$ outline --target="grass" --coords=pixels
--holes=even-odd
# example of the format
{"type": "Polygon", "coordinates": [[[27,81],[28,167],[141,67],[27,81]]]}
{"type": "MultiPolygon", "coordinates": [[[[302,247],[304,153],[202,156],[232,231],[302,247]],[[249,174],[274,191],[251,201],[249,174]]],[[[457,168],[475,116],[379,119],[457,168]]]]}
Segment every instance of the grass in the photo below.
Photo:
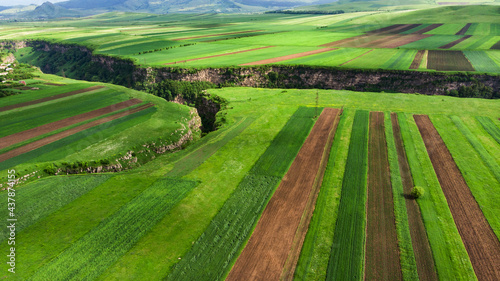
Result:
{"type": "Polygon", "coordinates": [[[302,64],[322,66],[337,66],[366,52],[366,49],[348,48],[340,48],[340,49],[324,53],[293,59],[276,63],[279,64],[302,64]]]}
{"type": "MultiPolygon", "coordinates": [[[[24,229],[53,213],[62,207],[98,186],[106,181],[112,175],[97,175],[95,176],[76,176],[54,177],[41,179],[27,185],[17,190],[15,198],[16,202],[15,214],[18,219],[16,223],[16,233],[20,232],[24,229]]],[[[8,237],[8,233],[7,229],[2,229],[0,236],[0,240],[3,241],[8,237]]],[[[9,217],[7,208],[2,208],[1,213],[5,218],[9,217]]],[[[7,193],[1,193],[0,198],[7,203],[7,193]]]]}
{"type": "Polygon", "coordinates": [[[400,48],[411,49],[424,49],[428,50],[437,49],[442,46],[459,39],[463,37],[464,36],[456,35],[435,35],[401,46],[400,48]]]}
{"type": "Polygon", "coordinates": [[[35,280],[72,280],[93,279],[97,277],[124,254],[164,216],[168,213],[170,209],[184,197],[196,186],[196,182],[169,178],[161,178],[146,189],[139,195],[123,206],[115,213],[104,220],[87,234],[78,240],[48,264],[40,268],[30,279],[35,280]]]}
{"type": "Polygon", "coordinates": [[[396,54],[400,54],[400,51],[396,49],[376,49],[369,53],[350,62],[342,65],[346,67],[365,68],[381,68],[384,64],[388,64],[396,54]]]}
{"type": "Polygon", "coordinates": [[[368,126],[369,112],[358,110],[354,118],[353,126],[343,181],[342,186],[342,190],[335,230],[334,238],[327,273],[326,280],[361,280],[364,276],[364,256],[366,213],[366,195],[368,139],[368,126]]]}
{"type": "Polygon", "coordinates": [[[464,54],[471,63],[475,70],[480,72],[499,73],[500,73],[500,66],[491,59],[486,52],[482,51],[463,51],[464,54]]]}
{"type": "Polygon", "coordinates": [[[416,50],[398,50],[398,52],[391,57],[393,58],[391,58],[382,65],[382,68],[393,69],[406,70],[410,67],[417,52],[416,50]]]}
{"type": "Polygon", "coordinates": [[[437,273],[440,279],[449,280],[477,280],[475,275],[466,250],[456,227],[452,216],[428,155],[424,144],[417,127],[410,114],[398,113],[398,119],[401,130],[402,137],[409,164],[415,186],[420,186],[424,188],[426,193],[417,201],[419,205],[434,259],[437,273]]]}
{"type": "Polygon", "coordinates": [[[321,188],[319,193],[311,222],[302,248],[295,272],[294,280],[325,280],[334,234],[342,183],[352,127],[354,111],[349,109],[343,111],[331,149],[321,188]]]}
{"type": "Polygon", "coordinates": [[[390,167],[391,183],[393,191],[394,212],[395,216],[397,234],[400,260],[403,277],[403,280],[418,280],[417,266],[414,253],[413,251],[412,240],[410,233],[410,227],[408,221],[406,204],[404,195],[404,190],[400,172],[398,160],[391,119],[391,114],[387,112],[385,115],[385,130],[388,153],[388,158],[390,167]]]}
{"type": "Polygon", "coordinates": [[[475,117],[481,125],[482,125],[486,132],[488,132],[500,145],[500,130],[497,125],[495,125],[493,121],[490,118],[482,116],[475,117]]]}
{"type": "Polygon", "coordinates": [[[171,280],[217,280],[223,278],[228,272],[256,224],[260,215],[264,209],[267,202],[294,159],[313,125],[312,114],[315,109],[300,108],[283,128],[251,170],[239,184],[234,192],[211,221],[208,227],[179,262],[174,267],[166,279],[171,280]],[[258,167],[262,164],[268,164],[267,159],[274,159],[279,158],[283,163],[273,170],[269,171],[258,167]],[[285,143],[287,153],[283,153],[282,145],[284,140],[294,140],[292,144],[285,143]],[[297,137],[295,133],[298,125],[302,126],[301,134],[297,137]],[[304,119],[308,123],[302,123],[304,119]]]}

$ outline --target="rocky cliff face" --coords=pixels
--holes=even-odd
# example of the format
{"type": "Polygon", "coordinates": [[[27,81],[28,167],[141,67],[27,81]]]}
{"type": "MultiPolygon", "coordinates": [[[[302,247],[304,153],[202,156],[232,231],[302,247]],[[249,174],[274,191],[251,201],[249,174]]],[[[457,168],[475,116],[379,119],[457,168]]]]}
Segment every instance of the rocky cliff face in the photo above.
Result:
{"type": "MultiPolygon", "coordinates": [[[[2,42],[16,47],[31,46],[38,52],[58,52],[62,54],[72,49],[86,54],[94,64],[92,69],[81,69],[90,72],[104,69],[113,73],[120,72],[121,81],[124,86],[133,87],[146,83],[154,84],[166,79],[185,81],[207,81],[218,85],[231,86],[286,88],[295,88],[344,89],[359,91],[382,91],[391,92],[414,93],[429,95],[444,95],[447,91],[457,89],[462,86],[471,86],[479,82],[497,91],[500,87],[500,80],[497,76],[460,73],[451,74],[445,73],[409,71],[385,70],[340,69],[325,67],[295,66],[270,66],[188,69],[168,67],[141,68],[134,64],[132,60],[92,54],[92,50],[81,46],[59,44],[36,40],[24,42],[2,42]]],[[[102,77],[97,73],[88,73],[93,77],[102,77]]],[[[116,81],[104,81],[101,82],[117,82],[116,81]]]]}

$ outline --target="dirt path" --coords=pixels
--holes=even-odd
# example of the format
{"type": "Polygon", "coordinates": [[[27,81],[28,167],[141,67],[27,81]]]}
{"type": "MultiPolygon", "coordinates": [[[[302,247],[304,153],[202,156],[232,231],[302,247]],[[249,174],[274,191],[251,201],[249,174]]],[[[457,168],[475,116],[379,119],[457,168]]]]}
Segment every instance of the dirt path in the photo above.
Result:
{"type": "MultiPolygon", "coordinates": [[[[409,226],[413,249],[417,266],[417,270],[420,280],[433,281],[437,281],[438,279],[430,246],[425,228],[420,211],[420,209],[416,201],[410,198],[405,199],[409,226]]],[[[392,128],[398,156],[399,169],[405,194],[410,194],[413,187],[413,181],[401,135],[400,129],[396,113],[391,113],[392,128]]]]}
{"type": "Polygon", "coordinates": [[[376,49],[372,49],[354,58],[339,65],[340,66],[342,66],[355,60],[366,55],[371,52],[375,50],[376,49]]]}
{"type": "Polygon", "coordinates": [[[418,69],[420,65],[422,60],[425,53],[425,50],[419,50],[415,56],[413,61],[409,68],[410,69],[418,69]]]}
{"type": "Polygon", "coordinates": [[[114,115],[99,119],[70,129],[47,137],[29,144],[20,147],[0,155],[0,162],[4,161],[17,156],[23,154],[41,147],[74,134],[98,125],[103,124],[108,122],[143,110],[150,107],[155,106],[152,104],[145,104],[133,109],[115,114],[114,115]]]}
{"type": "Polygon", "coordinates": [[[465,34],[468,30],[472,24],[473,23],[467,23],[460,31],[455,34],[456,35],[465,35],[465,34]]]}
{"type": "Polygon", "coordinates": [[[164,64],[166,65],[181,63],[185,63],[186,62],[199,60],[217,57],[230,55],[242,53],[259,50],[269,48],[274,47],[276,46],[267,46],[263,47],[245,50],[233,52],[222,54],[209,56],[191,59],[173,62],[167,63],[164,64]]]}
{"type": "Polygon", "coordinates": [[[384,112],[370,112],[369,142],[368,151],[368,182],[366,241],[365,262],[365,280],[402,280],[402,275],[399,256],[398,242],[395,221],[393,197],[390,175],[384,123],[384,112]]]}
{"type": "Polygon", "coordinates": [[[449,43],[438,48],[441,49],[448,49],[462,42],[471,37],[473,36],[471,35],[467,35],[459,39],[449,43]]]}
{"type": "Polygon", "coordinates": [[[41,135],[72,125],[97,117],[135,105],[141,103],[142,101],[138,99],[131,99],[126,101],[115,104],[109,106],[85,113],[74,116],[50,123],[31,129],[0,138],[0,149],[2,149],[10,146],[41,135]]]}
{"type": "Polygon", "coordinates": [[[425,144],[428,153],[453,217],[458,230],[467,251],[478,280],[500,280],[500,243],[473,196],[461,173],[442,139],[427,115],[414,115],[414,118],[425,144]]]}
{"type": "MultiPolygon", "coordinates": [[[[287,259],[291,261],[290,253],[296,237],[305,237],[304,233],[297,233],[302,219],[304,221],[304,211],[313,192],[315,184],[320,186],[324,169],[319,169],[326,166],[325,152],[327,152],[334,135],[334,125],[338,119],[339,109],[325,108],[321,114],[290,168],[266,207],[248,243],[237,260],[226,280],[243,280],[247,281],[254,280],[278,280],[282,277],[286,278],[293,277],[293,272],[289,273],[288,277],[282,275],[287,259]]],[[[308,229],[304,226],[303,231],[308,229]]]]}
{"type": "Polygon", "coordinates": [[[212,34],[206,35],[202,35],[189,37],[185,37],[181,38],[171,39],[173,41],[177,41],[193,39],[202,38],[219,36],[224,35],[230,35],[246,33],[258,32],[265,31],[263,30],[248,30],[246,31],[233,32],[225,33],[212,34]]]}
{"type": "Polygon", "coordinates": [[[252,62],[243,64],[239,64],[242,66],[249,65],[257,65],[274,63],[292,59],[321,53],[336,50],[336,48],[324,48],[322,49],[321,49],[310,51],[294,54],[279,57],[268,59],[252,62]]]}
{"type": "Polygon", "coordinates": [[[27,106],[45,102],[57,99],[74,95],[91,91],[99,89],[104,88],[104,86],[101,86],[97,85],[99,86],[94,86],[87,88],[73,91],[48,97],[47,97],[40,99],[26,102],[7,106],[1,107],[0,108],[0,112],[1,112],[13,109],[27,106]]]}

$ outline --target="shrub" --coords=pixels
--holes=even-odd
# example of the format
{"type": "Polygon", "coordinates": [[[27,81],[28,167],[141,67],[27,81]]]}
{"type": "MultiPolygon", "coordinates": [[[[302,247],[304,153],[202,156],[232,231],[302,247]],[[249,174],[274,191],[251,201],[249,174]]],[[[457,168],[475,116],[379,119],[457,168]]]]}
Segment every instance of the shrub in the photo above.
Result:
{"type": "Polygon", "coordinates": [[[418,186],[415,186],[412,190],[410,194],[411,196],[412,197],[416,199],[421,197],[423,196],[425,192],[423,188],[418,186]]]}

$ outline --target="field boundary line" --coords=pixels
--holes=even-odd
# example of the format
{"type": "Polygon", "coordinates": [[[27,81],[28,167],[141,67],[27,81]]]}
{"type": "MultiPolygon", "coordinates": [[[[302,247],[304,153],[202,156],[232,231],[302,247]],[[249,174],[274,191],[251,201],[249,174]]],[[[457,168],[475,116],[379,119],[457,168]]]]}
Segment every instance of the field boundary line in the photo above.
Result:
{"type": "Polygon", "coordinates": [[[376,49],[372,49],[368,51],[350,60],[339,65],[340,66],[342,66],[355,60],[366,55],[371,52],[375,50],[376,49]]]}
{"type": "Polygon", "coordinates": [[[292,59],[322,53],[337,50],[337,48],[325,48],[321,49],[310,51],[303,52],[289,55],[283,56],[267,59],[257,61],[248,63],[240,64],[240,66],[258,65],[265,64],[274,63],[292,59]]]}
{"type": "Polygon", "coordinates": [[[226,35],[230,35],[246,33],[258,32],[265,31],[263,30],[249,30],[245,31],[241,31],[235,32],[223,33],[204,35],[188,37],[185,37],[173,39],[170,40],[174,41],[178,41],[194,39],[210,37],[221,36],[226,35]]]}
{"type": "Polygon", "coordinates": [[[277,47],[275,46],[264,46],[266,47],[262,47],[245,50],[227,53],[209,56],[191,59],[184,60],[166,63],[163,64],[166,65],[170,65],[180,63],[184,63],[192,61],[201,60],[205,59],[218,57],[231,55],[243,53],[253,51],[269,48],[273,47],[277,47]]]}

